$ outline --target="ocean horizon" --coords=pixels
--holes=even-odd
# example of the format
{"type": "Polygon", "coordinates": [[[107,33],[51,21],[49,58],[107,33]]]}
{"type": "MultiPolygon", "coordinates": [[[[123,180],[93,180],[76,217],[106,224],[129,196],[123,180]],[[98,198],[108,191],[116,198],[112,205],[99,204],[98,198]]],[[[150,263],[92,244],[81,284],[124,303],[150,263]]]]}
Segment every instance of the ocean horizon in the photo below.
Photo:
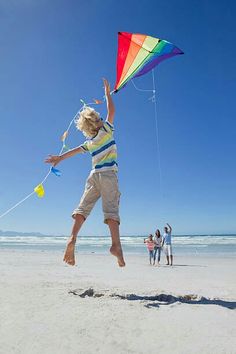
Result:
{"type": "MultiPolygon", "coordinates": [[[[224,235],[216,235],[173,235],[172,240],[174,252],[175,254],[184,255],[192,254],[199,255],[208,255],[236,256],[236,234],[224,235]]],[[[59,251],[63,251],[69,236],[62,235],[61,236],[36,234],[21,233],[17,234],[15,231],[13,235],[0,235],[0,249],[6,249],[44,251],[48,251],[52,250],[59,251]]],[[[106,253],[110,246],[111,242],[110,236],[91,236],[79,236],[77,242],[77,251],[84,253],[106,253]]],[[[147,235],[132,236],[121,236],[121,240],[124,252],[135,254],[143,254],[147,252],[147,250],[143,240],[147,235]]]]}

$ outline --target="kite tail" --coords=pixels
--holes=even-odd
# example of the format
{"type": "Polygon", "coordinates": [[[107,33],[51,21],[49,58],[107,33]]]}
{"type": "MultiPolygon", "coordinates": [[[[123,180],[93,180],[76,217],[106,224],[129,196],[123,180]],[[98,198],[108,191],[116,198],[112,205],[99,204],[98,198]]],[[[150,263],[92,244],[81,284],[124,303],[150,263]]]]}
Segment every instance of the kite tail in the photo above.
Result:
{"type": "MultiPolygon", "coordinates": [[[[3,213],[3,214],[0,215],[0,219],[9,213],[20,205],[28,199],[35,194],[40,198],[44,196],[44,190],[43,186],[48,178],[52,171],[52,167],[51,166],[49,170],[41,182],[36,186],[32,192],[27,195],[22,199],[3,213]]],[[[63,151],[64,151],[66,147],[65,143],[70,129],[73,123],[80,112],[83,108],[83,105],[77,112],[74,116],[72,120],[70,122],[64,134],[63,135],[64,138],[60,140],[62,140],[62,146],[60,150],[59,155],[61,155],[63,151]]]]}
{"type": "MultiPolygon", "coordinates": [[[[34,190],[2,214],[0,215],[0,219],[9,213],[20,205],[25,201],[35,194],[37,194],[38,197],[42,198],[45,194],[43,186],[51,173],[52,171],[55,175],[60,176],[60,171],[52,167],[51,166],[49,170],[43,179],[34,189],[34,190]]],[[[76,113],[70,122],[67,128],[63,134],[61,138],[62,144],[62,146],[59,152],[60,156],[64,151],[69,149],[66,144],[66,140],[67,138],[72,125],[75,121],[80,112],[88,105],[94,105],[101,104],[105,101],[104,97],[103,101],[99,100],[94,100],[94,102],[86,103],[81,99],[80,102],[83,104],[80,108],[76,113]]]]}

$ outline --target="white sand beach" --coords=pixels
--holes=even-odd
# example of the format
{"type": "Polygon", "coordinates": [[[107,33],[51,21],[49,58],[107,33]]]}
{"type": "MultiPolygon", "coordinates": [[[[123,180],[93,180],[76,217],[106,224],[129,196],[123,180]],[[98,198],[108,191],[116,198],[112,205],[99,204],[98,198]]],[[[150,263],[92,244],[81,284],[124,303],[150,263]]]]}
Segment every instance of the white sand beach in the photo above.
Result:
{"type": "Polygon", "coordinates": [[[148,256],[126,255],[127,266],[123,269],[118,268],[112,255],[77,254],[77,267],[65,266],[62,261],[62,252],[53,252],[17,251],[1,250],[0,255],[1,282],[0,287],[0,353],[34,354],[107,353],[123,354],[134,353],[168,353],[183,354],[188,353],[217,354],[221,353],[230,354],[236,353],[236,293],[235,270],[236,260],[232,258],[200,257],[175,257],[175,264],[172,268],[164,265],[157,267],[148,266],[148,256]]]}

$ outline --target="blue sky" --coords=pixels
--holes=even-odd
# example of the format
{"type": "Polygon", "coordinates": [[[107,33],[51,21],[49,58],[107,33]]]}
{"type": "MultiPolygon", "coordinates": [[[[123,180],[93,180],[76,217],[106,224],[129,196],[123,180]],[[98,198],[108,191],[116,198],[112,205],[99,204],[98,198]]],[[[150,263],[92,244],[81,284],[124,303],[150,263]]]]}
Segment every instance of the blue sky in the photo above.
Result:
{"type": "MultiPolygon", "coordinates": [[[[42,162],[49,153],[55,154],[61,149],[60,137],[80,106],[80,97],[86,101],[103,96],[101,77],[105,77],[114,85],[116,75],[117,32],[122,31],[147,34],[170,41],[182,49],[185,54],[163,62],[155,71],[157,90],[157,104],[162,183],[160,187],[155,128],[154,107],[149,99],[150,93],[140,93],[130,84],[114,97],[116,108],[115,134],[119,155],[119,178],[121,194],[121,235],[146,234],[164,226],[167,221],[173,226],[174,233],[211,233],[236,232],[236,201],[235,132],[236,128],[234,96],[236,91],[235,2],[191,0],[149,1],[139,0],[113,1],[105,0],[71,1],[61,0],[56,1],[8,0],[0,2],[0,115],[1,119],[0,190],[0,215],[26,195],[43,179],[49,168],[42,162]]],[[[0,220],[0,230],[35,231],[54,234],[69,234],[72,222],[70,214],[79,201],[91,163],[89,155],[79,155],[63,162],[59,167],[63,174],[59,179],[51,174],[45,185],[46,196],[41,200],[34,196],[0,220]]],[[[82,235],[109,234],[104,223],[100,201],[82,229],[82,235]]],[[[71,148],[84,141],[82,134],[72,129],[67,143],[71,148]]],[[[152,89],[152,75],[148,74],[136,80],[136,85],[145,89],[152,89]]],[[[105,105],[97,107],[105,115],[105,105]]]]}

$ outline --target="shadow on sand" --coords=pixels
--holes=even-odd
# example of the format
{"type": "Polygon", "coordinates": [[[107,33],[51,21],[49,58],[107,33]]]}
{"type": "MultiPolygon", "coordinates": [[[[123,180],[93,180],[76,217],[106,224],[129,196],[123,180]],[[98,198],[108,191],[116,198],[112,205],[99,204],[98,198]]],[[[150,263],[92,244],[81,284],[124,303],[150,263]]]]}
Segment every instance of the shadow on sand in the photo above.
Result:
{"type": "MultiPolygon", "coordinates": [[[[196,267],[200,268],[201,267],[208,267],[204,265],[195,265],[181,264],[174,264],[174,265],[170,267],[169,265],[170,268],[181,267],[196,267]]],[[[168,265],[164,265],[167,267],[168,267],[168,265]]]]}
{"type": "Polygon", "coordinates": [[[107,297],[118,298],[122,300],[135,301],[140,301],[144,302],[144,307],[149,308],[155,307],[157,308],[163,305],[171,305],[176,303],[180,303],[194,305],[215,305],[223,307],[232,310],[236,309],[236,301],[229,301],[218,299],[210,299],[203,297],[199,297],[196,295],[192,294],[181,296],[176,296],[168,294],[162,294],[150,296],[142,295],[131,294],[121,295],[115,293],[109,294],[107,290],[101,292],[97,292],[92,288],[85,290],[82,289],[70,290],[69,293],[78,296],[82,298],[89,297],[97,298],[105,296],[107,297]]]}

